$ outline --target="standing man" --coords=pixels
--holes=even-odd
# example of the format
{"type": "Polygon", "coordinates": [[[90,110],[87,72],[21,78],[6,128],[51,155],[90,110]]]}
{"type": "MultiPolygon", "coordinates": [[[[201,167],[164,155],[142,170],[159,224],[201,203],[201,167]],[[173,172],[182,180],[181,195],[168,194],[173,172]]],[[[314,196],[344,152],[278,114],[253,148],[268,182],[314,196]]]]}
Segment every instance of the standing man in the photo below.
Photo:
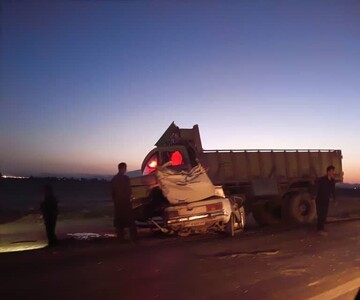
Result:
{"type": "Polygon", "coordinates": [[[118,173],[113,177],[111,182],[112,194],[112,199],[114,203],[114,226],[116,229],[118,238],[124,241],[124,229],[129,227],[130,233],[130,237],[132,242],[136,242],[137,238],[137,232],[135,222],[133,216],[131,201],[131,188],[130,181],[129,177],[125,174],[127,170],[127,166],[125,162],[121,162],[118,166],[118,173]]]}
{"type": "Polygon", "coordinates": [[[51,185],[46,185],[44,188],[44,199],[41,203],[41,206],[40,206],[45,226],[48,240],[48,246],[51,247],[56,245],[57,243],[57,238],[55,232],[57,218],[58,212],[58,202],[55,196],[54,197],[53,189],[51,185]]]}
{"type": "Polygon", "coordinates": [[[328,210],[330,198],[331,195],[335,200],[335,167],[331,165],[327,167],[327,174],[319,179],[318,183],[318,187],[316,199],[317,219],[317,228],[318,232],[322,235],[327,235],[327,233],[324,226],[326,221],[328,210]]]}

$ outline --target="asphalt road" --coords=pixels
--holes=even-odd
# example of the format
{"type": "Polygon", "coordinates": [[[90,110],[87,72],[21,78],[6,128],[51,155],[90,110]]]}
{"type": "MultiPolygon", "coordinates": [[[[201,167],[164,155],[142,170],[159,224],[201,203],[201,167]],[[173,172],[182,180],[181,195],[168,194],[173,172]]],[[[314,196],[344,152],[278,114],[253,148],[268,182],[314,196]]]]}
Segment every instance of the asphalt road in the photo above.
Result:
{"type": "Polygon", "coordinates": [[[250,229],[231,238],[218,234],[191,236],[187,238],[151,236],[143,236],[138,246],[119,244],[113,239],[99,240],[90,242],[66,240],[58,248],[0,254],[0,291],[1,299],[295,299],[332,299],[345,300],[354,298],[360,286],[360,221],[328,223],[329,236],[320,236],[313,227],[287,228],[279,227],[250,229]]]}

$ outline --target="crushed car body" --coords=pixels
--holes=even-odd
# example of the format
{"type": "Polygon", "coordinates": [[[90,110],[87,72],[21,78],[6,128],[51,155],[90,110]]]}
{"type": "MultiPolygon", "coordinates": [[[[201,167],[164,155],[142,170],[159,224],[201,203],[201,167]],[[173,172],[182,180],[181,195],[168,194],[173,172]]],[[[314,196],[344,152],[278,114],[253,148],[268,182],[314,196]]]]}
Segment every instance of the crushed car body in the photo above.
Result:
{"type": "Polygon", "coordinates": [[[166,164],[156,168],[152,178],[147,180],[152,183],[153,193],[142,203],[138,203],[137,212],[141,211],[142,218],[147,224],[151,224],[167,234],[177,234],[181,236],[186,236],[192,233],[201,233],[210,231],[225,232],[232,236],[234,236],[236,230],[243,230],[245,223],[245,212],[242,205],[243,199],[240,197],[226,198],[221,186],[214,186],[202,165],[198,164],[189,171],[182,170],[178,171],[173,168],[171,161],[166,164]]]}

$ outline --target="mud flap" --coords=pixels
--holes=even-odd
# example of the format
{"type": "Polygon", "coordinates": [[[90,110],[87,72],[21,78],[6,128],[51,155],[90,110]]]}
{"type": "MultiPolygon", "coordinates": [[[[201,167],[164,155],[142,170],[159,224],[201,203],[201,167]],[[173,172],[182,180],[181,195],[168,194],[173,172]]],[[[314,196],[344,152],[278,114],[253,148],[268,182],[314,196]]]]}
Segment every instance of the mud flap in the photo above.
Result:
{"type": "Polygon", "coordinates": [[[162,232],[166,234],[171,234],[172,232],[172,230],[170,230],[164,227],[161,227],[155,220],[151,219],[151,222],[162,232]]]}

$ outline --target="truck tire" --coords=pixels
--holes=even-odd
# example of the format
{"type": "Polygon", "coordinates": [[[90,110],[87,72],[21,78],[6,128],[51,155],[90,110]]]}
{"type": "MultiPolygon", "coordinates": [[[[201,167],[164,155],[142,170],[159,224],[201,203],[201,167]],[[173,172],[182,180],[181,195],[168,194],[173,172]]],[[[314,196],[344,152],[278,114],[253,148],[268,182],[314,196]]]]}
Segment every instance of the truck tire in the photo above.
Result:
{"type": "Polygon", "coordinates": [[[268,204],[270,203],[262,203],[264,204],[255,205],[252,207],[252,211],[253,217],[256,222],[259,226],[263,226],[270,225],[279,224],[281,220],[280,216],[278,216],[275,212],[275,208],[273,208],[268,204]]]}
{"type": "Polygon", "coordinates": [[[298,224],[307,224],[311,223],[315,220],[316,214],[316,207],[315,200],[309,193],[305,192],[300,192],[298,193],[294,193],[290,195],[284,199],[284,211],[283,209],[284,216],[284,220],[289,221],[287,222],[298,224]]]}

